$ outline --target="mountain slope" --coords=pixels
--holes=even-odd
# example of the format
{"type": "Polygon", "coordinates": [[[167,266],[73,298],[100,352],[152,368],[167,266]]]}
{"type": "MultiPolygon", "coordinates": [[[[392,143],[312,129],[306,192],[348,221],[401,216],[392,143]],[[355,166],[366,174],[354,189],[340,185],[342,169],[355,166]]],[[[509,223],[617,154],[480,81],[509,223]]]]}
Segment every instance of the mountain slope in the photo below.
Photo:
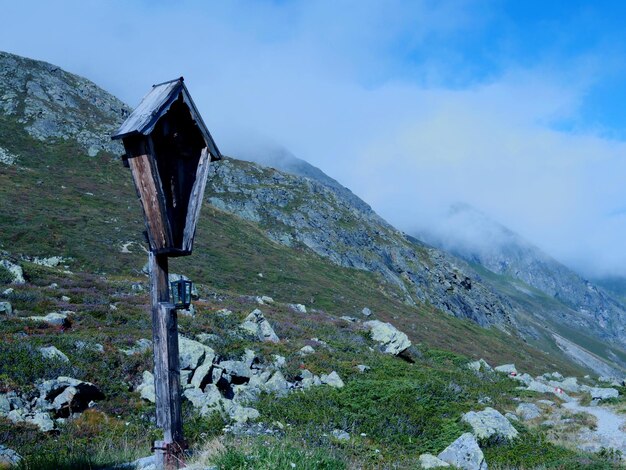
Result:
{"type": "MultiPolygon", "coordinates": [[[[120,149],[104,146],[105,133],[115,128],[128,110],[124,105],[91,83],[49,65],[4,54],[3,75],[11,77],[3,95],[13,96],[13,105],[0,118],[0,146],[17,157],[15,164],[0,166],[0,217],[7,221],[0,237],[0,246],[14,255],[30,258],[56,255],[65,258],[71,269],[119,275],[138,273],[145,260],[142,235],[143,223],[129,176],[116,157],[120,149]],[[35,99],[46,112],[48,122],[60,127],[64,121],[72,121],[71,129],[83,126],[77,135],[93,135],[91,143],[81,143],[69,134],[45,139],[31,130],[37,118],[19,112],[35,99]],[[79,83],[93,95],[68,113],[49,90],[45,95],[34,91],[50,85],[54,89],[65,89],[65,100],[78,102],[82,95],[74,95],[72,84],[79,83]],[[87,156],[94,142],[102,142],[103,150],[95,157],[87,156]],[[12,68],[17,60],[22,70],[17,78],[12,68]],[[59,84],[60,77],[68,78],[65,86],[59,84]],[[14,84],[18,92],[9,91],[14,84]]],[[[351,314],[373,302],[368,288],[383,294],[382,303],[375,302],[381,311],[386,311],[385,302],[406,303],[405,315],[436,309],[483,326],[495,326],[513,332],[519,330],[528,341],[540,335],[534,345],[544,351],[560,354],[549,331],[562,332],[553,327],[537,336],[536,330],[543,328],[532,315],[535,299],[515,298],[519,291],[498,293],[497,285],[464,262],[399,233],[363,203],[353,204],[358,198],[337,183],[293,176],[246,162],[228,159],[213,168],[205,197],[214,207],[242,217],[260,228],[262,233],[294,252],[313,253],[337,265],[352,269],[353,279],[342,285],[320,281],[319,275],[310,275],[313,265],[299,266],[294,257],[284,263],[296,277],[278,269],[271,284],[263,283],[265,292],[280,298],[310,300],[339,313],[345,307],[351,314]],[[353,294],[346,303],[334,289],[357,292],[365,299],[360,308],[353,294]],[[358,272],[374,275],[366,283],[358,272]],[[359,283],[376,287],[354,289],[359,283]]],[[[255,275],[266,270],[283,250],[267,250],[273,245],[251,240],[252,246],[266,246],[264,253],[245,247],[225,250],[232,257],[228,259],[213,247],[211,229],[206,221],[199,226],[198,249],[193,260],[178,262],[200,282],[218,282],[221,288],[254,294],[260,279],[255,275]],[[257,258],[257,266],[251,270],[241,269],[257,258]]],[[[446,344],[445,325],[433,316],[428,321],[436,322],[441,345],[446,344]]],[[[308,164],[297,163],[299,171],[320,179],[320,173],[308,164]]],[[[327,262],[315,263],[317,271],[327,262]]],[[[243,236],[240,229],[230,238],[243,236]]],[[[570,322],[583,328],[585,322],[570,322]]]]}
{"type": "MultiPolygon", "coordinates": [[[[486,215],[467,205],[458,205],[451,209],[448,219],[437,232],[421,235],[431,243],[449,251],[473,264],[482,266],[490,271],[508,278],[517,279],[558,301],[576,312],[575,317],[583,322],[584,327],[599,337],[610,339],[623,346],[626,344],[626,307],[605,291],[583,278],[507,228],[490,219],[486,215]]],[[[549,308],[544,310],[547,315],[551,313],[549,308]]]]}

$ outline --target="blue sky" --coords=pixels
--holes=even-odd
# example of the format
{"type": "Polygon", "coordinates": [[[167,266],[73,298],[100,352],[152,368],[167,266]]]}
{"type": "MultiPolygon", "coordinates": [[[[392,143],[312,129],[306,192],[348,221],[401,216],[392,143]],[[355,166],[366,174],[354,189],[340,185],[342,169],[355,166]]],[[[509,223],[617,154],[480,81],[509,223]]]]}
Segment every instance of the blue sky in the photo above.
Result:
{"type": "Polygon", "coordinates": [[[153,83],[183,75],[221,150],[236,156],[252,156],[280,145],[314,164],[355,191],[391,222],[408,232],[439,225],[450,203],[467,202],[507,225],[564,262],[589,275],[626,274],[626,184],[626,38],[624,2],[540,1],[229,1],[1,1],[0,49],[53,63],[87,77],[133,106],[153,83]]]}

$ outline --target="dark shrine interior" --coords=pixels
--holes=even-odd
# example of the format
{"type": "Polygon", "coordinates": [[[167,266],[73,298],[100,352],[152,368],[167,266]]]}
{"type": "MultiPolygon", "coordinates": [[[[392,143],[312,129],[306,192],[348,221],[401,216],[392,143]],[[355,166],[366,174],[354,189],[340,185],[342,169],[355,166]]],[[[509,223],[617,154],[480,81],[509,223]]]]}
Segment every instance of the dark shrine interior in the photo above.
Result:
{"type": "Polygon", "coordinates": [[[189,108],[180,94],[177,100],[173,103],[168,111],[157,123],[152,134],[153,147],[160,176],[171,226],[174,245],[181,246],[183,237],[190,195],[196,178],[196,173],[202,150],[206,145],[201,132],[192,117],[189,108]]]}

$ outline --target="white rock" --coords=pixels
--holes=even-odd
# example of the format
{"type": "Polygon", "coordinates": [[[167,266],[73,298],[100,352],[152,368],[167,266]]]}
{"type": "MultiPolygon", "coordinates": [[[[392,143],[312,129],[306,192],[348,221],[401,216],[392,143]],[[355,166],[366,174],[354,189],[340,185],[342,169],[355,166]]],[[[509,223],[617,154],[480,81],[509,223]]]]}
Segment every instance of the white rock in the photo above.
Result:
{"type": "Polygon", "coordinates": [[[336,429],[332,431],[332,433],[333,437],[341,441],[349,441],[350,439],[350,435],[348,432],[338,429],[336,429]]]}
{"type": "Polygon", "coordinates": [[[11,303],[6,301],[2,301],[1,303],[0,301],[0,315],[10,315],[14,312],[13,311],[11,303]]]}
{"type": "Polygon", "coordinates": [[[9,467],[16,466],[21,462],[22,458],[18,453],[11,449],[4,446],[5,445],[0,445],[0,468],[4,468],[9,467]]]}
{"type": "Polygon", "coordinates": [[[156,401],[155,392],[154,377],[152,373],[148,371],[143,371],[143,379],[142,383],[138,386],[136,390],[140,393],[140,397],[155,404],[156,401]]]}
{"type": "Polygon", "coordinates": [[[257,337],[262,341],[271,342],[278,342],[279,339],[270,324],[265,318],[263,314],[259,309],[256,309],[249,314],[241,325],[242,329],[257,337]]]}
{"type": "Polygon", "coordinates": [[[299,350],[299,354],[303,356],[304,356],[315,353],[315,349],[311,346],[310,345],[306,345],[299,350]]]}
{"type": "Polygon", "coordinates": [[[431,454],[421,454],[418,461],[422,469],[429,469],[443,467],[448,467],[451,465],[446,462],[438,458],[431,454]]]}
{"type": "Polygon", "coordinates": [[[371,310],[367,307],[363,307],[361,314],[367,317],[371,316],[372,314],[371,310]]]}
{"type": "Polygon", "coordinates": [[[401,353],[411,346],[411,343],[407,335],[399,330],[389,323],[382,322],[377,320],[372,320],[364,323],[363,325],[368,329],[373,340],[381,344],[384,352],[390,354],[397,355],[401,353]]]}
{"type": "Polygon", "coordinates": [[[215,351],[211,348],[201,343],[184,337],[178,334],[179,349],[180,369],[184,369],[195,370],[201,363],[212,363],[215,357],[215,351]]]}
{"type": "Polygon", "coordinates": [[[139,338],[141,339],[136,340],[134,345],[130,348],[126,349],[120,349],[120,353],[121,352],[129,356],[137,354],[142,354],[151,349],[152,347],[152,341],[148,339],[144,338],[139,338]]]}
{"type": "Polygon", "coordinates": [[[27,320],[39,322],[44,322],[52,326],[67,326],[69,323],[68,315],[74,312],[66,311],[64,312],[52,312],[44,316],[33,316],[21,318],[23,320],[27,320]]]}
{"type": "Polygon", "coordinates": [[[483,454],[474,436],[470,433],[465,433],[452,443],[442,452],[438,456],[439,459],[444,461],[449,464],[464,470],[487,470],[488,467],[483,454]]]}
{"type": "Polygon", "coordinates": [[[0,260],[0,266],[8,270],[13,277],[12,284],[24,284],[25,281],[22,268],[18,265],[11,262],[7,260],[0,260]]]}
{"type": "Polygon", "coordinates": [[[517,374],[517,372],[516,368],[514,364],[506,364],[495,367],[495,371],[508,374],[517,374]]]}
{"type": "Polygon", "coordinates": [[[208,382],[210,372],[213,366],[212,362],[206,361],[204,363],[197,367],[193,373],[190,384],[194,387],[201,388],[203,382],[208,382]]]}
{"type": "Polygon", "coordinates": [[[320,379],[322,383],[336,388],[340,388],[344,387],[344,383],[336,371],[332,371],[329,375],[323,374],[320,378],[320,379]]]}
{"type": "Polygon", "coordinates": [[[362,365],[357,365],[356,367],[359,371],[359,372],[363,373],[368,371],[372,368],[366,365],[364,365],[360,364],[362,365]]]}
{"type": "Polygon", "coordinates": [[[68,363],[70,362],[68,357],[62,352],[54,346],[50,346],[46,347],[40,347],[39,350],[41,354],[44,358],[60,360],[60,361],[68,363]]]}
{"type": "Polygon", "coordinates": [[[613,388],[608,388],[594,387],[582,386],[581,390],[589,393],[592,399],[599,400],[604,400],[614,398],[618,398],[619,394],[618,390],[613,388]]]}
{"type": "Polygon", "coordinates": [[[462,420],[468,423],[472,427],[474,435],[480,439],[487,439],[496,436],[509,440],[516,438],[518,436],[518,432],[502,414],[493,408],[487,407],[485,410],[478,412],[471,411],[462,416],[462,420]]]}
{"type": "Polygon", "coordinates": [[[535,404],[531,403],[520,403],[516,409],[516,414],[524,420],[531,420],[536,418],[541,415],[541,410],[535,404]]]}
{"type": "Polygon", "coordinates": [[[301,304],[290,304],[289,307],[296,312],[301,313],[307,313],[307,310],[305,305],[301,304]]]}
{"type": "MultiPolygon", "coordinates": [[[[494,369],[482,358],[476,361],[473,361],[467,364],[467,367],[472,370],[477,371],[491,371],[494,369]]],[[[429,454],[424,454],[427,455],[429,454]]]]}

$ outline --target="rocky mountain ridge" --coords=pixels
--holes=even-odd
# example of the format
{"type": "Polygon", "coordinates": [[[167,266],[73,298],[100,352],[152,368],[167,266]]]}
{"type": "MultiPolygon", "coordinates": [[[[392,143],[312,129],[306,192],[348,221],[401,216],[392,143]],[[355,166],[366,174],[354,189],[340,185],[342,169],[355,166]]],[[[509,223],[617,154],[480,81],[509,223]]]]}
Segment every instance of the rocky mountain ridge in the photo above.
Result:
{"type": "MultiPolygon", "coordinates": [[[[18,121],[31,136],[42,141],[51,138],[77,141],[91,157],[103,150],[116,154],[122,151],[121,144],[110,141],[110,136],[119,124],[130,112],[129,107],[110,94],[106,93],[91,81],[65,71],[57,66],[41,61],[36,61],[0,51],[0,112],[5,115],[16,117],[18,121]]],[[[0,148],[0,156],[4,152],[0,148]]]]}
{"type": "Polygon", "coordinates": [[[508,327],[514,322],[514,309],[508,301],[483,285],[479,276],[464,264],[433,248],[415,243],[386,222],[365,204],[356,207],[336,189],[312,179],[293,176],[253,164],[226,158],[212,168],[207,187],[208,200],[213,206],[264,226],[269,236],[279,243],[289,246],[302,245],[341,266],[375,272],[404,291],[406,303],[427,302],[443,311],[461,318],[468,318],[483,326],[508,327]]]}
{"type": "Polygon", "coordinates": [[[450,209],[448,220],[444,223],[447,229],[421,234],[428,242],[448,251],[470,263],[479,265],[497,274],[519,280],[551,297],[579,313],[581,317],[588,318],[589,329],[595,329],[618,341],[622,346],[626,344],[626,306],[602,288],[594,284],[559,262],[514,232],[495,221],[476,209],[464,204],[458,204],[450,209]]]}

